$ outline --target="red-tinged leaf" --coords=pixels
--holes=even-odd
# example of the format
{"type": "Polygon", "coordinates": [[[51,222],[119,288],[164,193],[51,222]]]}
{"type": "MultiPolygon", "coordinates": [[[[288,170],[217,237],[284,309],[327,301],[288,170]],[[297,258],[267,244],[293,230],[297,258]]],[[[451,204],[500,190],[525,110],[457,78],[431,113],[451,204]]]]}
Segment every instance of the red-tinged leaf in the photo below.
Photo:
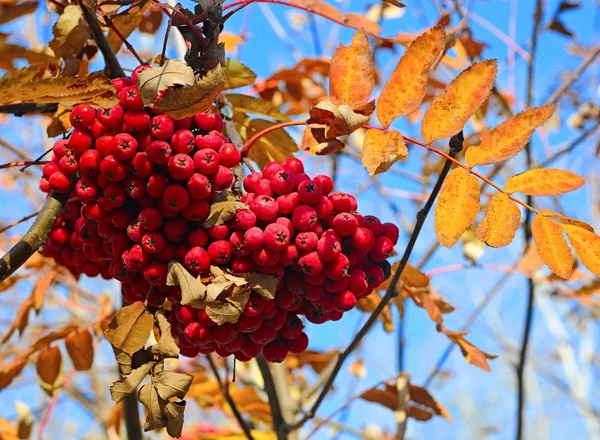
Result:
{"type": "Polygon", "coordinates": [[[353,38],[352,45],[348,46],[340,45],[336,50],[331,61],[330,74],[330,90],[331,100],[335,105],[345,104],[353,108],[359,107],[367,103],[374,87],[375,83],[373,61],[368,38],[364,31],[359,31],[353,38]]]}
{"type": "Polygon", "coordinates": [[[54,270],[46,273],[41,277],[37,281],[31,294],[32,306],[35,311],[37,315],[41,309],[42,305],[48,289],[58,275],[58,271],[54,270]]]}
{"type": "Polygon", "coordinates": [[[566,170],[542,168],[527,171],[509,178],[506,182],[505,187],[509,193],[519,192],[531,196],[547,196],[558,195],[573,191],[582,187],[585,183],[585,178],[566,170]]]}
{"type": "Polygon", "coordinates": [[[479,211],[480,203],[480,188],[479,183],[476,178],[463,168],[456,168],[449,173],[440,191],[435,209],[434,220],[434,228],[439,242],[445,247],[452,247],[458,240],[462,234],[474,221],[479,211]]]}
{"type": "Polygon", "coordinates": [[[560,224],[548,218],[541,215],[536,215],[532,222],[532,232],[534,241],[538,254],[544,263],[558,276],[565,279],[569,278],[572,271],[573,263],[573,258],[572,253],[563,234],[563,230],[560,224]]]}
{"type": "Polygon", "coordinates": [[[370,402],[377,403],[385,407],[395,411],[398,405],[398,397],[397,393],[389,389],[383,390],[376,388],[364,391],[360,396],[364,400],[370,402]]]}
{"type": "Polygon", "coordinates": [[[59,339],[63,338],[77,329],[78,327],[70,324],[60,328],[52,331],[42,336],[35,340],[31,347],[32,350],[36,351],[48,346],[52,342],[59,339]]]}
{"type": "Polygon", "coordinates": [[[428,314],[430,319],[438,324],[441,324],[443,320],[442,313],[438,306],[430,296],[426,293],[421,296],[423,305],[428,314]]]}
{"type": "Polygon", "coordinates": [[[521,215],[520,208],[505,193],[500,193],[493,196],[490,201],[486,214],[477,228],[477,238],[491,247],[502,247],[511,243],[519,227],[521,215]]]}
{"type": "Polygon", "coordinates": [[[137,351],[142,348],[150,335],[153,327],[153,316],[147,311],[143,302],[139,301],[119,310],[114,318],[109,325],[105,332],[105,337],[112,345],[126,353],[132,355],[137,351]]]}
{"type": "Polygon", "coordinates": [[[564,225],[563,227],[575,252],[575,253],[583,265],[594,274],[600,278],[600,236],[587,230],[576,226],[568,225],[564,225]]]}
{"type": "Polygon", "coordinates": [[[459,74],[432,102],[424,116],[421,129],[422,135],[427,143],[431,143],[436,140],[450,137],[460,132],[468,120],[489,96],[497,73],[497,64],[495,60],[485,60],[473,65],[459,74]]]}
{"type": "Polygon", "coordinates": [[[373,176],[385,172],[397,161],[408,156],[408,152],[407,147],[403,139],[397,131],[392,131],[384,132],[380,130],[373,129],[369,129],[365,135],[362,152],[362,165],[367,168],[370,176],[373,176]]]}
{"type": "Polygon", "coordinates": [[[337,140],[337,137],[349,135],[366,124],[369,120],[374,107],[367,105],[362,108],[356,109],[352,109],[349,105],[343,104],[336,106],[330,100],[325,100],[312,107],[310,111],[310,117],[307,122],[311,127],[311,132],[315,140],[320,143],[337,140]]]}
{"type": "Polygon", "coordinates": [[[509,159],[518,154],[528,143],[535,129],[548,120],[554,112],[557,106],[555,105],[541,106],[543,107],[532,108],[520,113],[481,135],[481,141],[479,147],[472,147],[467,150],[465,154],[465,159],[470,168],[478,165],[486,165],[495,163],[509,159]]]}
{"type": "Polygon", "coordinates": [[[79,371],[89,370],[93,364],[94,355],[93,338],[89,330],[84,330],[82,331],[73,333],[65,339],[65,345],[70,358],[71,358],[74,368],[79,371]]]}
{"type": "Polygon", "coordinates": [[[394,119],[412,112],[419,107],[426,94],[429,71],[444,49],[446,40],[445,32],[443,26],[436,26],[416,39],[407,50],[382,89],[378,102],[377,113],[378,118],[384,128],[388,127],[394,119]]]}
{"type": "Polygon", "coordinates": [[[411,384],[409,386],[409,393],[411,401],[427,408],[434,412],[437,415],[444,417],[447,421],[451,422],[452,418],[445,408],[438,402],[434,398],[427,389],[411,384]]]}

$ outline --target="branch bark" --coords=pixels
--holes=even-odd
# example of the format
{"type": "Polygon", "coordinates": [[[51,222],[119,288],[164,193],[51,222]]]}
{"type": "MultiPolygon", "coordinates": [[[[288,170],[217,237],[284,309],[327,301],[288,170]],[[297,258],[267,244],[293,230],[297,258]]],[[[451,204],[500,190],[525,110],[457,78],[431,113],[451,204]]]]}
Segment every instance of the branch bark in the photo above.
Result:
{"type": "Polygon", "coordinates": [[[286,424],[282,412],[278,394],[275,385],[275,383],[268,364],[261,354],[256,359],[256,360],[264,382],[264,389],[269,399],[269,404],[271,408],[271,412],[272,416],[274,429],[278,440],[287,440],[286,424]]]}
{"type": "Polygon", "coordinates": [[[58,103],[35,104],[37,103],[21,103],[19,104],[12,104],[0,106],[0,113],[9,114],[19,117],[23,116],[27,114],[38,113],[55,113],[58,108],[58,103]]]}
{"type": "MultiPolygon", "coordinates": [[[[316,412],[330,390],[344,362],[359,344],[375,323],[384,309],[394,297],[395,298],[398,294],[396,287],[412,253],[414,247],[423,225],[432,206],[452,165],[451,160],[447,159],[435,185],[425,205],[417,214],[417,220],[413,231],[398,267],[391,279],[387,290],[384,296],[365,324],[356,335],[353,340],[348,346],[339,356],[317,399],[308,412],[301,418],[293,424],[285,428],[289,432],[301,427],[309,420],[315,416],[316,412]]],[[[458,134],[450,139],[450,150],[449,157],[454,158],[462,150],[463,136],[462,131],[458,134]]]]}

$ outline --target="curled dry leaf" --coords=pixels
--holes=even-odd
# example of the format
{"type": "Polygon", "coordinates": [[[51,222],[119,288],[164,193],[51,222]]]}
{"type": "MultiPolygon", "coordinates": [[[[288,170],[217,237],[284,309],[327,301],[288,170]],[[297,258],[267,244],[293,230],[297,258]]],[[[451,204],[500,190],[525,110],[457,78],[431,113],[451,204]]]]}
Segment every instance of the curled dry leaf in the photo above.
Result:
{"type": "Polygon", "coordinates": [[[279,281],[277,277],[272,275],[255,272],[256,273],[248,273],[244,274],[244,278],[250,285],[252,290],[267,300],[271,300],[275,298],[275,295],[279,281]]]}
{"type": "Polygon", "coordinates": [[[177,358],[180,352],[180,349],[171,332],[171,324],[165,316],[163,311],[158,311],[155,316],[159,326],[161,334],[158,342],[151,347],[151,352],[163,358],[177,358]]]}
{"type": "Polygon", "coordinates": [[[506,246],[511,243],[519,227],[521,215],[520,210],[516,203],[503,193],[498,193],[491,198],[487,211],[481,222],[477,228],[477,237],[489,246],[494,248],[506,246]]]}
{"type": "Polygon", "coordinates": [[[227,322],[235,324],[238,320],[248,301],[250,296],[249,292],[239,294],[230,296],[223,301],[215,301],[207,304],[206,311],[210,318],[219,325],[221,325],[227,322]]]}
{"type": "Polygon", "coordinates": [[[15,377],[19,376],[21,372],[25,366],[27,362],[27,358],[21,358],[17,357],[11,361],[7,363],[3,363],[0,367],[0,390],[6,388],[13,381],[15,377]]]}
{"type": "Polygon", "coordinates": [[[227,90],[246,86],[254,84],[257,76],[252,70],[237,60],[227,59],[226,64],[224,69],[225,81],[224,89],[227,90]]]}
{"type": "Polygon", "coordinates": [[[459,74],[431,103],[424,116],[421,128],[423,138],[428,143],[441,139],[450,137],[460,132],[468,120],[489,96],[497,73],[497,65],[496,60],[485,60],[471,66],[459,74]]]}
{"type": "Polygon", "coordinates": [[[548,218],[541,215],[537,215],[533,218],[532,225],[532,232],[534,241],[538,254],[544,263],[558,276],[567,280],[572,272],[573,262],[573,258],[572,253],[563,234],[563,229],[560,224],[548,218]]]}
{"type": "Polygon", "coordinates": [[[366,167],[371,177],[386,171],[397,161],[408,156],[408,149],[403,139],[398,131],[392,131],[384,132],[380,130],[372,129],[368,129],[363,142],[362,157],[362,165],[366,167]]]}
{"type": "Polygon", "coordinates": [[[511,193],[518,192],[532,196],[547,196],[558,195],[573,191],[582,187],[585,183],[585,178],[569,171],[557,169],[542,168],[527,171],[509,178],[506,182],[505,187],[507,191],[511,193]]]}
{"type": "Polygon", "coordinates": [[[49,333],[43,335],[33,342],[31,349],[35,351],[48,346],[52,342],[56,340],[61,339],[73,332],[79,328],[77,326],[70,324],[65,326],[49,332],[49,333]]]}
{"type": "Polygon", "coordinates": [[[166,402],[163,413],[166,417],[166,427],[168,435],[175,438],[180,438],[183,430],[184,418],[184,412],[186,405],[186,401],[178,401],[174,402],[166,402]]]}
{"type": "Polygon", "coordinates": [[[580,227],[571,225],[564,225],[563,227],[574,250],[578,258],[585,267],[598,277],[600,277],[600,236],[594,233],[580,227]]]}
{"type": "Polygon", "coordinates": [[[426,93],[429,71],[444,49],[446,41],[446,36],[443,26],[438,25],[417,38],[410,46],[402,57],[381,91],[377,108],[377,116],[383,127],[387,128],[394,119],[412,112],[419,107],[426,93]]]}
{"type": "Polygon", "coordinates": [[[110,388],[111,397],[114,402],[118,403],[124,399],[128,395],[134,392],[146,376],[156,364],[156,361],[143,364],[137,368],[132,370],[120,380],[113,382],[110,388]]]}
{"type": "Polygon", "coordinates": [[[345,104],[352,108],[357,108],[367,103],[374,87],[375,82],[374,73],[373,58],[370,49],[369,40],[365,32],[361,30],[354,35],[351,46],[339,45],[332,58],[330,68],[330,88],[331,102],[336,105],[345,104]]]}
{"type": "Polygon", "coordinates": [[[10,337],[11,337],[15,330],[19,329],[19,335],[22,335],[23,332],[28,323],[29,313],[32,307],[32,301],[30,296],[22,303],[17,312],[15,319],[11,324],[9,328],[0,340],[0,344],[6,343],[10,337]]]}
{"type": "Polygon", "coordinates": [[[163,112],[175,119],[181,119],[192,116],[209,108],[213,102],[218,93],[222,91],[225,84],[225,77],[222,66],[218,65],[203,77],[194,84],[189,86],[178,88],[170,88],[154,103],[153,108],[158,111],[163,112]]]}
{"type": "Polygon", "coordinates": [[[104,334],[108,341],[115,347],[130,355],[143,348],[152,330],[153,324],[153,316],[147,311],[143,302],[138,301],[119,310],[116,315],[110,323],[104,334]]]}
{"type": "Polygon", "coordinates": [[[481,141],[479,147],[472,147],[467,150],[465,154],[465,158],[469,167],[492,164],[512,158],[520,152],[528,143],[535,129],[541,125],[551,117],[557,106],[555,105],[549,105],[530,109],[520,113],[481,135],[481,141]]]}
{"type": "Polygon", "coordinates": [[[207,228],[214,226],[221,225],[227,222],[233,218],[238,210],[248,209],[248,206],[244,203],[232,200],[225,200],[218,202],[212,203],[210,207],[210,211],[206,219],[201,223],[202,227],[207,228]]]}
{"type": "Polygon", "coordinates": [[[160,93],[172,87],[176,87],[193,86],[196,81],[192,68],[182,62],[175,60],[167,60],[163,66],[151,68],[144,70],[139,74],[136,85],[144,105],[149,106],[153,104],[162,93],[160,93]]]}
{"type": "Polygon", "coordinates": [[[175,397],[182,399],[185,397],[192,383],[194,376],[188,374],[171,371],[163,371],[156,374],[152,377],[152,382],[161,398],[165,400],[169,400],[175,397]]]}
{"type": "Polygon", "coordinates": [[[182,296],[181,304],[198,308],[206,306],[205,305],[207,290],[206,286],[202,283],[200,279],[192,276],[183,265],[175,261],[171,261],[168,266],[167,282],[165,283],[169,286],[176,286],[181,290],[182,296]]]}
{"type": "Polygon", "coordinates": [[[46,273],[38,279],[31,294],[32,306],[36,313],[36,316],[40,312],[48,289],[58,275],[58,271],[54,270],[46,273]]]}
{"type": "Polygon", "coordinates": [[[467,361],[473,365],[486,371],[490,372],[491,370],[487,361],[497,358],[497,355],[492,355],[479,349],[464,338],[464,336],[469,332],[461,331],[451,331],[440,325],[437,326],[438,331],[445,334],[451,341],[459,346],[463,355],[467,361]]]}
{"type": "Polygon", "coordinates": [[[335,139],[340,136],[346,136],[350,134],[367,123],[370,119],[370,114],[374,111],[374,106],[367,106],[363,109],[354,110],[347,105],[343,104],[339,106],[334,105],[331,101],[325,100],[314,106],[310,111],[310,119],[306,122],[312,126],[312,133],[315,139],[320,143],[326,142],[335,139]]]}
{"type": "Polygon", "coordinates": [[[61,372],[62,366],[62,356],[60,350],[57,346],[47,348],[40,353],[36,362],[36,371],[38,376],[45,391],[51,391],[55,388],[57,380],[61,372]]]}
{"type": "Polygon", "coordinates": [[[65,340],[65,345],[68,353],[72,361],[75,370],[82,371],[89,370],[93,364],[94,354],[93,337],[89,330],[86,329],[81,331],[75,332],[68,336],[65,340]]]}
{"type": "Polygon", "coordinates": [[[480,187],[476,178],[463,168],[456,168],[449,173],[440,191],[436,205],[434,217],[434,228],[439,242],[445,247],[452,247],[458,240],[462,234],[474,221],[479,211],[480,203],[480,187]]]}
{"type": "Polygon", "coordinates": [[[90,30],[85,21],[83,15],[81,8],[77,5],[67,5],[52,28],[54,39],[49,42],[49,46],[54,52],[56,56],[65,59],[77,53],[85,46],[90,35],[90,30]]]}
{"type": "Polygon", "coordinates": [[[144,430],[147,431],[165,427],[167,422],[165,417],[163,417],[160,398],[155,387],[151,384],[145,384],[138,390],[138,400],[143,404],[146,409],[146,419],[144,425],[144,430]]]}

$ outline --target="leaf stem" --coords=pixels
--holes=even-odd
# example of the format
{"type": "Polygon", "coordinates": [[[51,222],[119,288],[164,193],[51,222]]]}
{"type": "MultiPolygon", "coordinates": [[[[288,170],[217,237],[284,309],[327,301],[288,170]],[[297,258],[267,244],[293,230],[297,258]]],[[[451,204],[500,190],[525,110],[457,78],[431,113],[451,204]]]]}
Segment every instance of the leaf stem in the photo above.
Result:
{"type": "Polygon", "coordinates": [[[11,162],[3,164],[0,164],[0,169],[2,169],[14,167],[19,167],[35,165],[44,165],[50,162],[48,161],[19,161],[17,162],[11,162]]]}
{"type": "Polygon", "coordinates": [[[240,152],[242,156],[247,156],[252,145],[259,139],[263,136],[269,133],[285,127],[303,125],[307,125],[307,120],[300,121],[292,121],[279,123],[269,127],[257,133],[248,140],[244,145],[240,152]]]}

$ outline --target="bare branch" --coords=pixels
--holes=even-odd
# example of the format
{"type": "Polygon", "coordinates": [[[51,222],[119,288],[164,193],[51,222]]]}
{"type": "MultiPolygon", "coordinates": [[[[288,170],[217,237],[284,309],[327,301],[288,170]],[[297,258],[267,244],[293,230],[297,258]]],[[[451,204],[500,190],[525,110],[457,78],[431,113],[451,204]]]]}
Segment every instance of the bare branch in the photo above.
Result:
{"type": "Polygon", "coordinates": [[[18,117],[23,116],[27,114],[46,113],[55,113],[58,108],[58,104],[56,103],[39,104],[33,103],[20,103],[18,104],[11,104],[3,106],[0,106],[0,113],[8,114],[12,114],[18,117]]]}
{"type": "Polygon", "coordinates": [[[275,383],[268,364],[262,355],[259,355],[256,360],[264,382],[264,389],[269,399],[274,429],[277,435],[278,440],[287,440],[286,425],[282,413],[278,394],[275,385],[275,383]]]}

